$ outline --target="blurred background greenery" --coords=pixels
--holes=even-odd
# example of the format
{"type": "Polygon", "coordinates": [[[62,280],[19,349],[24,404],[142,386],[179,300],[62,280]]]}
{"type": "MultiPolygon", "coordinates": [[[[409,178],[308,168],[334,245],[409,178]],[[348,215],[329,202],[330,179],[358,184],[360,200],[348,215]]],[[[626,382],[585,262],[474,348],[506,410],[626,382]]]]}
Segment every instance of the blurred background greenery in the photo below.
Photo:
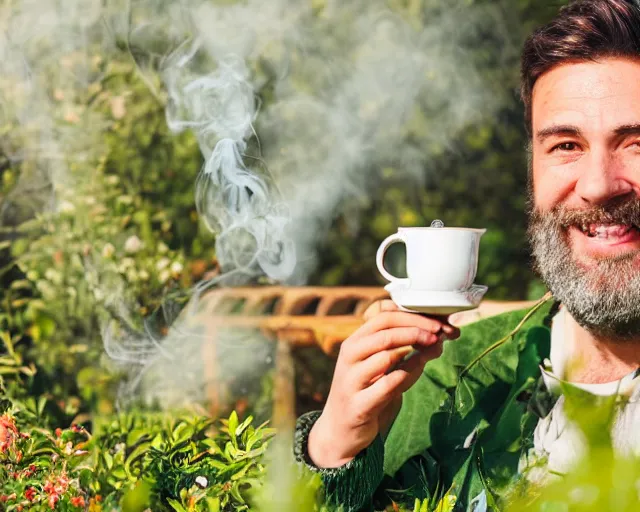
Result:
{"type": "MultiPolygon", "coordinates": [[[[74,185],[66,190],[54,190],[51,183],[25,188],[20,178],[39,175],[32,158],[16,158],[30,130],[17,130],[10,116],[1,117],[0,190],[0,443],[10,427],[29,434],[7,452],[0,453],[0,477],[11,484],[0,491],[24,493],[53,475],[77,474],[84,487],[65,498],[101,511],[101,493],[108,494],[104,507],[124,506],[149,493],[141,483],[149,471],[155,498],[177,510],[243,510],[248,508],[238,482],[252,486],[264,475],[261,458],[271,432],[263,426],[249,427],[251,413],[259,420],[268,419],[273,388],[272,374],[257,375],[252,394],[229,405],[236,410],[211,434],[205,432],[212,424],[191,416],[169,419],[143,414],[115,415],[120,368],[105,355],[101,327],[103,320],[118,312],[119,300],[136,305],[135,315],[146,317],[164,305],[168,296],[218,272],[214,238],[204,227],[194,207],[194,183],[203,160],[193,133],[172,134],[167,127],[164,96],[150,91],[162,89],[159,77],[141,73],[124,43],[109,60],[89,48],[93,78],[84,91],[46,90],[56,107],[54,123],[62,130],[92,122],[96,115],[105,124],[91,159],[76,159],[67,154],[74,185]],[[208,494],[195,484],[197,468],[216,481],[208,494]],[[74,423],[84,425],[97,437],[87,445],[88,432],[77,428],[58,431],[74,423]],[[76,448],[87,455],[94,449],[91,467],[75,455],[76,448]],[[202,456],[205,450],[217,450],[212,460],[202,456]],[[10,477],[19,467],[25,480],[10,477]],[[57,210],[45,207],[55,197],[57,210]]],[[[450,226],[484,227],[488,230],[483,239],[477,282],[490,286],[489,299],[516,300],[540,298],[545,289],[532,273],[526,235],[527,170],[526,137],[518,91],[518,51],[504,52],[489,26],[485,32],[470,35],[466,46],[486,83],[506,99],[494,117],[467,126],[451,146],[427,149],[434,155],[421,186],[408,182],[401,169],[378,169],[374,193],[360,200],[360,221],[354,224],[348,213],[334,218],[330,232],[318,248],[319,264],[309,280],[310,285],[383,286],[373,258],[379,243],[399,226],[429,225],[437,217],[450,226]]],[[[469,4],[489,4],[499,7],[514,46],[518,48],[533,28],[549,19],[564,2],[544,0],[460,0],[469,4]]],[[[299,350],[296,379],[306,395],[297,397],[302,410],[320,407],[330,382],[332,363],[317,349],[299,350]]],[[[447,0],[388,0],[389,7],[420,24],[439,11],[447,0]]],[[[6,104],[19,94],[6,79],[0,79],[0,93],[6,104]]],[[[439,129],[425,119],[412,128],[420,148],[420,132],[439,129]]],[[[600,484],[597,463],[579,483],[600,484]]],[[[395,246],[391,264],[401,273],[402,247],[395,246]]],[[[257,94],[265,107],[271,99],[267,86],[257,94]]],[[[128,510],[144,510],[150,500],[146,496],[128,510]]],[[[633,488],[635,473],[626,470],[627,490],[633,488]]],[[[71,54],[67,60],[53,65],[72,66],[73,58],[88,58],[71,54]]],[[[600,493],[602,500],[616,494],[615,486],[600,493]]],[[[605,510],[601,502],[579,510],[605,510]]],[[[552,488],[549,497],[566,491],[552,488]]]]}
{"type": "MultiPolygon", "coordinates": [[[[45,192],[20,189],[20,177],[35,173],[33,160],[0,155],[0,329],[15,346],[15,360],[2,373],[28,375],[32,394],[47,393],[57,398],[59,420],[93,408],[107,412],[112,409],[115,380],[95,368],[110,365],[103,354],[100,320],[118,306],[114,296],[135,302],[142,317],[157,309],[171,290],[187,289],[208,273],[217,272],[213,237],[198,220],[192,188],[202,161],[196,138],[189,131],[176,136],[167,129],[164,97],[151,93],[148,74],[142,76],[125,44],[114,58],[91,57],[96,79],[69,101],[64,90],[47,91],[59,105],[56,121],[62,127],[90,121],[97,113],[107,120],[97,156],[84,161],[69,160],[76,182],[71,194],[59,192],[57,213],[41,213],[55,192],[42,185],[45,192]]],[[[355,225],[346,215],[334,219],[330,233],[318,248],[319,264],[308,283],[314,285],[383,285],[375,267],[374,254],[381,240],[400,226],[428,225],[436,217],[451,225],[488,228],[482,242],[477,282],[490,286],[489,299],[528,299],[540,297],[544,289],[531,272],[526,234],[526,138],[518,89],[519,68],[518,51],[506,53],[495,43],[490,29],[469,36],[467,47],[488,85],[508,97],[495,117],[467,127],[451,147],[428,148],[435,156],[421,188],[407,182],[397,168],[381,169],[374,193],[359,205],[362,209],[361,221],[355,225]]],[[[561,3],[538,0],[467,0],[471,3],[498,5],[515,45],[519,48],[530,31],[553,15],[561,3]]],[[[434,0],[389,0],[389,7],[420,22],[437,13],[442,4],[434,0]]],[[[4,148],[20,149],[21,136],[10,123],[3,126],[4,148]]],[[[398,271],[402,248],[395,246],[391,256],[398,271]]],[[[438,130],[426,120],[413,130],[438,130]]],[[[257,92],[264,103],[270,99],[268,87],[257,92]]],[[[11,88],[5,83],[2,90],[6,97],[11,88]]]]}

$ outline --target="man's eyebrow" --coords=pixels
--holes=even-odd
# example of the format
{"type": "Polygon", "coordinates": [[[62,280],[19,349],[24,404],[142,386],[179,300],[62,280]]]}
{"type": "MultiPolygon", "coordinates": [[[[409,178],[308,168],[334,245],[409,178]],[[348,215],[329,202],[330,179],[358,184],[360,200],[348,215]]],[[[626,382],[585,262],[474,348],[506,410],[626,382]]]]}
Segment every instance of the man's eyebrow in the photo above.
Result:
{"type": "MultiPolygon", "coordinates": [[[[582,134],[581,130],[578,127],[570,125],[556,125],[546,128],[542,129],[537,132],[536,136],[539,142],[542,142],[549,137],[554,136],[562,135],[581,136],[582,134]]],[[[640,128],[640,124],[636,127],[640,128]]]]}
{"type": "Polygon", "coordinates": [[[614,130],[615,134],[619,136],[622,135],[636,135],[640,134],[640,123],[636,124],[632,124],[624,125],[620,126],[614,130]]]}

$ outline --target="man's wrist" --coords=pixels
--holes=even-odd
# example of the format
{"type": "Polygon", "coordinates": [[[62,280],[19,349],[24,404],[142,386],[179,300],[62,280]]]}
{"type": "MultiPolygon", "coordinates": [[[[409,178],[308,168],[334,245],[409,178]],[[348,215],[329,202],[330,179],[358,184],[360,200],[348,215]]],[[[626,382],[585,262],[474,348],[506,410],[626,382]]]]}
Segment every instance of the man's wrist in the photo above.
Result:
{"type": "Polygon", "coordinates": [[[343,466],[353,460],[357,454],[349,455],[340,454],[339,445],[336,441],[336,436],[332,429],[326,427],[326,419],[321,415],[312,427],[307,440],[307,454],[311,462],[317,467],[323,469],[334,469],[343,466]]]}

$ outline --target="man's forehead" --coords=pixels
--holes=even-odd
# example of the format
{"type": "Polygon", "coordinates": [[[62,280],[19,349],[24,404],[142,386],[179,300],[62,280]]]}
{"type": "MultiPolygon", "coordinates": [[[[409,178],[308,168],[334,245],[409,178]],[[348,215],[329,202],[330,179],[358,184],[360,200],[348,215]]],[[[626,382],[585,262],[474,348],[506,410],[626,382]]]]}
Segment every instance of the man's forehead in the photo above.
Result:
{"type": "Polygon", "coordinates": [[[579,126],[586,130],[613,130],[622,125],[636,124],[640,122],[640,60],[622,59],[604,59],[596,62],[579,62],[563,64],[552,69],[540,77],[533,90],[532,103],[532,124],[534,133],[556,125],[568,125],[579,126]]]}

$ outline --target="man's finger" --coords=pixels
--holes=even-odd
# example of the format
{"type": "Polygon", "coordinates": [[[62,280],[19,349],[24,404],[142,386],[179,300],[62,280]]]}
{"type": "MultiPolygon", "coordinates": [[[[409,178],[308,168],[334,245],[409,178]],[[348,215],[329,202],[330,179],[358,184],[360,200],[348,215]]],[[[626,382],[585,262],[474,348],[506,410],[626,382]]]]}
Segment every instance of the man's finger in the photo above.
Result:
{"type": "Polygon", "coordinates": [[[415,384],[422,374],[425,366],[430,361],[436,359],[441,356],[443,349],[443,342],[439,342],[427,348],[422,348],[417,356],[410,359],[394,371],[403,371],[406,375],[399,387],[399,392],[403,393],[409,389],[415,384]]]}
{"type": "Polygon", "coordinates": [[[420,377],[426,363],[440,354],[442,350],[442,343],[438,343],[426,349],[420,349],[420,355],[411,358],[398,369],[376,380],[372,385],[358,393],[358,398],[361,408],[368,411],[372,411],[383,408],[391,400],[399,396],[415,384],[420,377]]]}
{"type": "Polygon", "coordinates": [[[366,337],[351,340],[343,345],[344,357],[353,363],[362,361],[377,353],[395,349],[402,347],[409,347],[413,345],[422,346],[429,346],[439,341],[439,335],[432,330],[422,329],[418,327],[412,326],[410,327],[397,327],[378,331],[366,337]]]}
{"type": "Polygon", "coordinates": [[[394,349],[376,353],[363,361],[355,365],[353,369],[361,389],[363,389],[371,385],[373,380],[378,378],[385,374],[389,369],[400,363],[410,354],[416,350],[413,345],[409,345],[394,349]]]}
{"type": "Polygon", "coordinates": [[[395,311],[399,310],[398,306],[390,299],[386,299],[372,303],[365,311],[363,315],[364,320],[368,321],[377,315],[383,312],[395,311]]]}
{"type": "Polygon", "coordinates": [[[412,313],[396,311],[384,312],[377,315],[363,325],[354,332],[349,341],[376,333],[383,330],[401,327],[416,327],[427,331],[436,333],[441,331],[445,332],[449,336],[454,337],[457,331],[454,327],[437,319],[412,313]]]}

